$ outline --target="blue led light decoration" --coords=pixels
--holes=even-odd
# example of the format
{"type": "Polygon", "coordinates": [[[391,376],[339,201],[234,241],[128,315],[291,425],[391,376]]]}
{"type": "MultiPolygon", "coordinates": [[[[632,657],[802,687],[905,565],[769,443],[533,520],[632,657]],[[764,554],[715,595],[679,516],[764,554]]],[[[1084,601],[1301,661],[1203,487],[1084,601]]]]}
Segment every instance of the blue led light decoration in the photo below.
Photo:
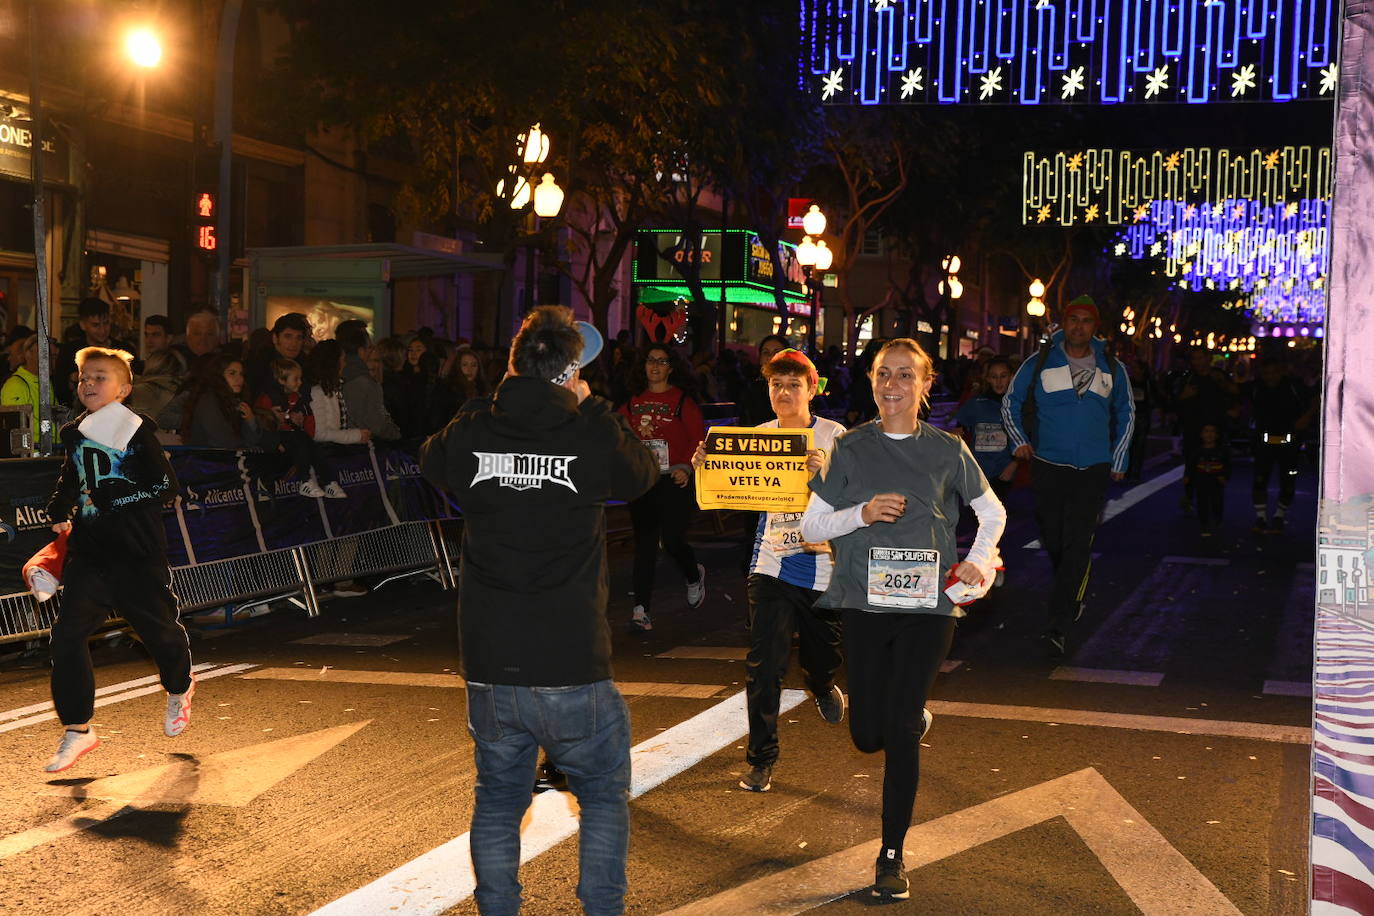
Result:
{"type": "Polygon", "coordinates": [[[1116,257],[1157,260],[1174,287],[1183,290],[1235,291],[1234,305],[1245,310],[1258,325],[1288,324],[1321,325],[1325,319],[1326,297],[1325,271],[1328,255],[1331,201],[1311,198],[1270,204],[1252,200],[1228,199],[1209,204],[1154,201],[1124,228],[1110,250],[1116,257]]]}
{"type": "Polygon", "coordinates": [[[1048,104],[1201,103],[1332,98],[1337,84],[1338,0],[799,0],[802,41],[801,81],[828,104],[1048,104]]]}

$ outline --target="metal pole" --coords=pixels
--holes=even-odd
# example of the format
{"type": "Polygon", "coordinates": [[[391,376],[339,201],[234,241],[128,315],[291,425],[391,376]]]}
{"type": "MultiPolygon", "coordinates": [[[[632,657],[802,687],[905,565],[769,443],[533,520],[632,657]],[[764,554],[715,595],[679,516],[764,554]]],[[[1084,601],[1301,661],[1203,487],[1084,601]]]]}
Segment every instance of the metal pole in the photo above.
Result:
{"type": "Polygon", "coordinates": [[[51,403],[52,385],[50,376],[49,287],[46,246],[45,195],[43,180],[43,144],[44,128],[40,92],[39,37],[39,0],[30,0],[28,30],[30,62],[30,99],[32,134],[30,151],[33,194],[33,221],[36,280],[36,328],[39,339],[38,363],[39,399],[39,435],[37,444],[40,455],[48,455],[52,452],[53,428],[51,403]]]}
{"type": "Polygon", "coordinates": [[[221,13],[218,50],[218,65],[215,76],[214,141],[220,144],[218,170],[216,236],[217,261],[211,291],[211,307],[217,312],[228,340],[229,281],[232,254],[231,223],[233,104],[234,57],[242,0],[225,0],[221,13]]]}

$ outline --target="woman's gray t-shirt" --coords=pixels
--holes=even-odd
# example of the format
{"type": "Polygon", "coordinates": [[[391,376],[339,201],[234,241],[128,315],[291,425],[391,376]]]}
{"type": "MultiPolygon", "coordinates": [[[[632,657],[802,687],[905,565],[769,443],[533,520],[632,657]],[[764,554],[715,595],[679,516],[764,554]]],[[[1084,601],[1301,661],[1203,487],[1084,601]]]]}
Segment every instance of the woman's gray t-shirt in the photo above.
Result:
{"type": "Polygon", "coordinates": [[[971,503],[989,488],[985,477],[963,440],[921,421],[913,436],[896,440],[885,435],[878,420],[859,426],[838,438],[825,466],[809,483],[812,491],[837,511],[866,502],[879,493],[899,493],[907,498],[905,515],[894,523],[878,522],[832,540],[833,574],[828,588],[816,604],[823,607],[860,609],[884,613],[922,613],[959,617],[965,613],[944,594],[945,576],[958,561],[955,538],[961,503],[971,503]]]}

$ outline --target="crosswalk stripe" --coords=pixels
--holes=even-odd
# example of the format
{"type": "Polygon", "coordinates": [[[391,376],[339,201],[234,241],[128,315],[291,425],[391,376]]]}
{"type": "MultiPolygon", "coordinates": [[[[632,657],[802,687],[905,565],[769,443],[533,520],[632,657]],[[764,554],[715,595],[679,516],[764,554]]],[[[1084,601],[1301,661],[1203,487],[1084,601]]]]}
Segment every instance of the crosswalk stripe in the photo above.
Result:
{"type": "MultiPolygon", "coordinates": [[[[470,854],[470,834],[465,833],[317,910],[312,916],[372,916],[379,913],[402,912],[410,916],[438,916],[472,895],[475,885],[470,854]]],[[[632,780],[631,799],[640,796],[743,737],[747,729],[744,693],[740,692],[695,716],[644,741],[631,750],[632,780]]],[[[535,797],[521,827],[521,862],[529,861],[577,832],[578,822],[571,799],[566,793],[546,792],[535,797]]],[[[806,698],[803,691],[784,690],[780,712],[788,712],[806,698]]]]}
{"type": "MultiPolygon", "coordinates": [[[[97,698],[135,688],[157,683],[159,679],[156,674],[98,688],[94,693],[97,698]]],[[[40,712],[50,711],[54,708],[52,702],[50,701],[0,712],[0,722],[6,721],[40,712]]],[[[197,673],[215,668],[219,663],[203,663],[192,666],[193,673],[197,673]]]]}
{"type": "MultiPolygon", "coordinates": [[[[115,694],[96,698],[94,705],[97,708],[149,695],[163,692],[163,688],[159,682],[151,685],[115,694]]],[[[0,725],[0,733],[5,732],[56,719],[57,715],[53,710],[30,716],[0,725]]],[[[241,673],[256,667],[252,664],[236,664],[197,672],[196,677],[199,682],[223,676],[241,673]]]]}
{"type": "Polygon", "coordinates": [[[1164,674],[1159,672],[1116,670],[1062,666],[1054,669],[1049,676],[1051,680],[1114,684],[1157,687],[1163,680],[1164,674]]]}
{"type": "Polygon", "coordinates": [[[1037,722],[1055,725],[1071,725],[1161,732],[1190,735],[1226,737],[1294,744],[1309,744],[1311,737],[1311,728],[1242,721],[1202,719],[1115,713],[1078,709],[1046,708],[931,700],[925,705],[933,714],[947,716],[1037,722]]]}
{"type": "MultiPolygon", "coordinates": [[[[264,667],[245,674],[245,679],[257,679],[330,684],[360,684],[386,686],[427,687],[454,689],[464,688],[466,681],[456,674],[335,669],[328,667],[320,668],[286,668],[264,667]]],[[[731,689],[723,685],[683,684],[660,682],[617,682],[617,687],[625,696],[652,696],[697,699],[714,699],[731,689]]]]}

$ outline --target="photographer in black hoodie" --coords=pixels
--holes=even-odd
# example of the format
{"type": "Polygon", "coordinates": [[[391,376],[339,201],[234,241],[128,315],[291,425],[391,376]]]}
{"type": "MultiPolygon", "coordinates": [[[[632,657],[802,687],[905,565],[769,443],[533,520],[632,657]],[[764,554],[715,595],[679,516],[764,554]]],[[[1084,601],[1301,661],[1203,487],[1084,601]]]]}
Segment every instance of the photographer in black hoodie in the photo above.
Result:
{"type": "Polygon", "coordinates": [[[470,834],[478,904],[482,913],[515,913],[521,906],[519,824],[530,802],[540,747],[565,775],[581,809],[579,900],[587,914],[623,914],[629,827],[629,721],[625,703],[611,681],[604,504],[608,499],[631,500],[647,492],[658,480],[658,462],[606,400],[591,396],[578,371],[599,353],[603,339],[592,325],[573,321],[569,309],[549,305],[530,312],[512,344],[508,373],[490,402],[472,401],[420,450],[424,477],[453,494],[464,514],[459,612],[463,677],[467,679],[468,714],[478,779],[470,834]]]}

